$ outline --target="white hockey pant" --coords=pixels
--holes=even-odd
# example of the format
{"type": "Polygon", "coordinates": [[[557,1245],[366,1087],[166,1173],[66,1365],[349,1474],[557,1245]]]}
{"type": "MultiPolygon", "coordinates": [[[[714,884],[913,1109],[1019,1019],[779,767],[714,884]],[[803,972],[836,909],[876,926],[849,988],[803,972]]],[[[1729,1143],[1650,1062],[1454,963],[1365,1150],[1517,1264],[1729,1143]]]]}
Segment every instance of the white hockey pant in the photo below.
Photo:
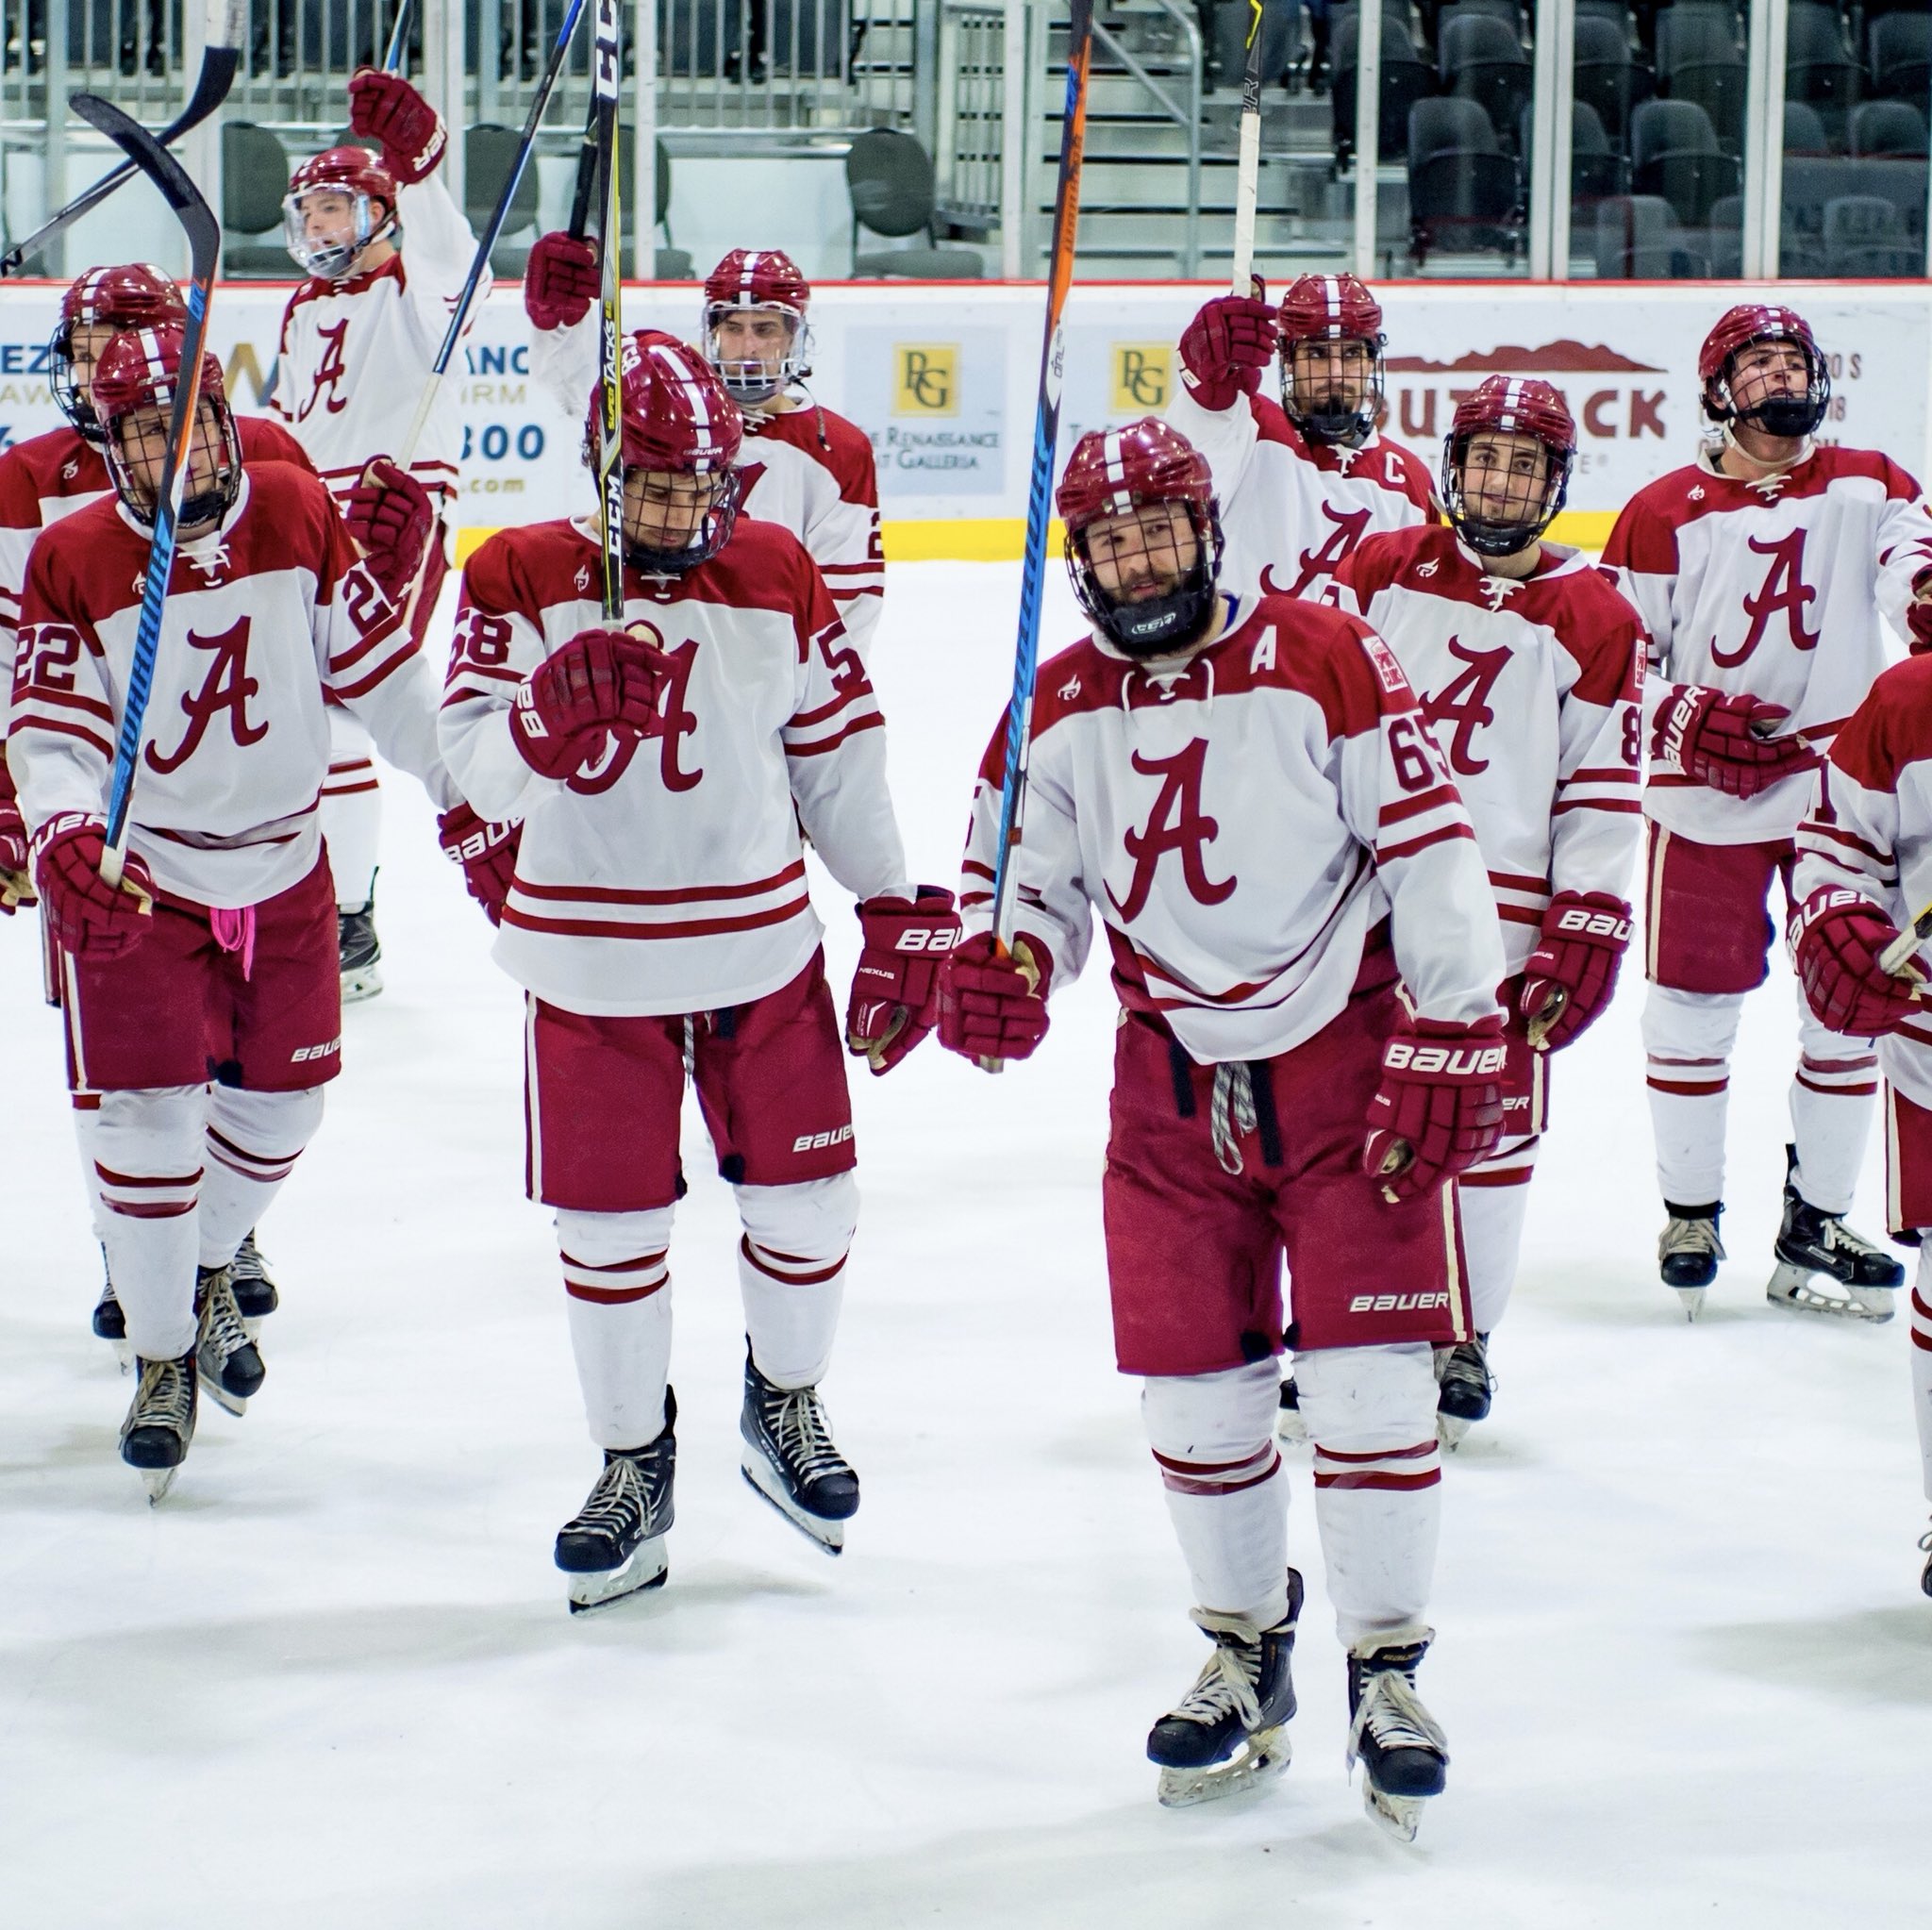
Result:
{"type": "Polygon", "coordinates": [[[94,1141],[102,1095],[90,1090],[81,1090],[72,1093],[72,1114],[82,1173],[84,1198],[88,1201],[92,1236],[104,1248],[107,1240],[105,1215],[95,1171],[96,1158],[94,1141]]]}
{"type": "Polygon", "coordinates": [[[1486,1336],[1495,1331],[1507,1308],[1516,1277],[1530,1187],[1541,1140],[1532,1138],[1511,1141],[1457,1181],[1457,1203],[1474,1331],[1486,1336]]]}
{"type": "MultiPolygon", "coordinates": [[[[1652,984],[1648,988],[1641,1022],[1660,1190],[1665,1200],[1683,1206],[1721,1202],[1724,1196],[1725,1128],[1729,1070],[1744,994],[1692,994],[1652,984]]],[[[1831,1032],[1815,1021],[1800,995],[1799,1061],[1789,1097],[1793,1144],[1797,1150],[1796,1182],[1804,1200],[1825,1213],[1841,1214],[1849,1209],[1865,1150],[1878,1082],[1872,1040],[1831,1032]]]]}
{"type": "Polygon", "coordinates": [[[365,907],[373,895],[378,857],[381,802],[370,732],[351,712],[337,704],[326,707],[330,741],[330,764],[320,800],[320,823],[341,910],[353,911],[365,907]]]}

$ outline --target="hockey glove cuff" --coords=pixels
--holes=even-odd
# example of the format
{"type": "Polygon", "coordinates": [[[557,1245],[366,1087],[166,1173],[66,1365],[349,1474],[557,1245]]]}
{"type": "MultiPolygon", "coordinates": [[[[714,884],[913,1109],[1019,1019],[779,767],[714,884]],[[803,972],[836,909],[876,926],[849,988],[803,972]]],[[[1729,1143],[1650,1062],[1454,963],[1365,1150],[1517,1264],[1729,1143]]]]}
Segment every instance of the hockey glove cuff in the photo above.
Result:
{"type": "Polygon", "coordinates": [[[373,458],[343,504],[343,518],[364,556],[365,566],[398,610],[402,608],[423,567],[436,522],[435,509],[425,490],[416,478],[387,457],[373,458]]]}
{"type": "Polygon", "coordinates": [[[1862,895],[1844,888],[1825,887],[1813,892],[1791,921],[1790,937],[1798,975],[1810,1011],[1830,1030],[1861,1039],[1891,1032],[1908,1018],[1924,1015],[1926,1008],[1914,994],[1924,975],[1915,963],[1907,966],[1904,976],[1887,974],[1878,961],[1900,931],[1862,895]]]}
{"type": "Polygon", "coordinates": [[[1276,356],[1279,327],[1276,311],[1264,301],[1231,294],[1209,301],[1196,314],[1181,337],[1179,347],[1184,382],[1202,408],[1218,412],[1229,408],[1240,395],[1256,393],[1264,372],[1276,356]]]}
{"type": "Polygon", "coordinates": [[[1541,940],[1526,961],[1518,1008],[1527,1021],[1531,1044],[1540,1050],[1559,1050],[1584,1032],[1612,999],[1619,967],[1633,928],[1631,907],[1607,892],[1557,892],[1543,916],[1541,940]]]}
{"type": "Polygon", "coordinates": [[[142,859],[130,854],[125,857],[122,886],[110,888],[100,875],[106,846],[105,825],[78,813],[65,813],[47,822],[37,839],[36,880],[54,940],[63,950],[95,963],[115,957],[138,944],[150,931],[155,882],[142,859]]]}
{"type": "Polygon", "coordinates": [[[446,143],[446,128],[435,109],[408,80],[396,75],[367,68],[358,71],[349,82],[350,128],[357,141],[379,146],[383,167],[402,186],[414,185],[427,176],[441,159],[446,143]]]}
{"type": "Polygon", "coordinates": [[[595,245],[559,230],[541,236],[532,247],[525,269],[524,296],[526,314],[534,328],[546,333],[582,322],[601,293],[600,265],[595,245]]]}
{"type": "Polygon", "coordinates": [[[939,1024],[941,1042],[946,1049],[983,1062],[1024,1059],[1033,1053],[1049,1027],[1047,1000],[1054,962],[1049,949],[1035,937],[1016,937],[1010,955],[1000,955],[991,934],[980,934],[958,944],[941,977],[939,1024]]]}
{"type": "Polygon", "coordinates": [[[484,822],[467,803],[460,802],[438,817],[439,842],[445,856],[462,867],[466,888],[493,925],[500,923],[502,908],[514,883],[522,824],[484,822]]]}
{"type": "Polygon", "coordinates": [[[961,928],[951,890],[921,884],[908,896],[881,895],[856,907],[862,932],[862,947],[846,1012],[846,1040],[849,1053],[866,1057],[874,1075],[888,1072],[916,1047],[937,1023],[941,969],[959,940],[961,928]]]}
{"type": "Polygon", "coordinates": [[[1907,606],[1906,617],[1909,639],[1909,649],[1913,655],[1922,654],[1932,649],[1932,601],[1916,600],[1907,606]]]}
{"type": "Polygon", "coordinates": [[[1499,1013],[1469,1025],[1410,1018],[1387,1040],[1382,1057],[1382,1083],[1368,1111],[1363,1170],[1379,1180],[1385,1196],[1393,1204],[1424,1195],[1490,1156],[1499,1141],[1503,1122],[1502,1081],[1507,1054],[1499,1013]]]}
{"type": "Polygon", "coordinates": [[[0,761],[0,915],[10,915],[18,904],[36,902],[29,866],[28,843],[25,824],[7,780],[4,761],[0,761]]]}

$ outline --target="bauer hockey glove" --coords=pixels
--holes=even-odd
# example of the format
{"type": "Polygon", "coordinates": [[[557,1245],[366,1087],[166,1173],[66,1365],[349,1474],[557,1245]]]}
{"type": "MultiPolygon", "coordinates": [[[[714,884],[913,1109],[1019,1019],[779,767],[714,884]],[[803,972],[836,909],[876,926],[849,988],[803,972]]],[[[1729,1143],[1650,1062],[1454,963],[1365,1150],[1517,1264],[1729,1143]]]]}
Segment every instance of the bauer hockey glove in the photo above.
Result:
{"type": "Polygon", "coordinates": [[[1230,408],[1239,395],[1254,393],[1276,354],[1279,327],[1277,313],[1266,301],[1230,294],[1209,301],[1196,313],[1180,339],[1179,349],[1184,381],[1200,407],[1217,412],[1230,408]]]}
{"type": "Polygon", "coordinates": [[[391,601],[400,608],[423,566],[437,518],[429,495],[416,478],[385,456],[371,460],[342,504],[343,518],[363,554],[365,565],[391,601]]]}
{"type": "Polygon", "coordinates": [[[939,1028],[942,1047],[983,1063],[1024,1059],[1036,1049],[1049,1027],[1047,999],[1054,961],[1046,946],[1035,938],[1015,938],[1010,956],[1000,956],[991,934],[980,934],[958,944],[941,974],[939,1028]]]}
{"type": "Polygon", "coordinates": [[[18,904],[36,901],[29,867],[28,842],[24,821],[4,761],[0,757],[0,915],[10,915],[18,904]]]}
{"type": "Polygon", "coordinates": [[[601,293],[601,275],[596,246],[560,230],[542,235],[530,250],[524,276],[524,300],[527,317],[534,327],[545,333],[582,322],[601,293]]]}
{"type": "Polygon", "coordinates": [[[349,84],[350,129],[358,141],[378,145],[384,169],[402,186],[417,184],[432,172],[443,155],[447,132],[438,112],[408,80],[399,75],[365,67],[355,74],[349,84]]]}
{"type": "Polygon", "coordinates": [[[1844,888],[1825,887],[1812,892],[1790,923],[1790,940],[1806,1001],[1820,1023],[1834,1031],[1863,1039],[1891,1032],[1906,1020],[1926,1010],[1914,992],[1924,974],[1912,964],[1899,977],[1885,973],[1879,961],[1887,947],[1896,940],[1900,932],[1866,897],[1844,888]]]}
{"type": "Polygon", "coordinates": [[[1541,940],[1525,963],[1518,1008],[1528,1023],[1530,1043],[1540,1050],[1559,1050],[1584,1032],[1612,999],[1620,963],[1633,928],[1631,907],[1607,892],[1557,892],[1543,917],[1541,940]]]}
{"type": "Polygon", "coordinates": [[[493,925],[500,923],[501,910],[515,881],[515,868],[522,829],[521,823],[492,823],[482,820],[467,803],[461,802],[438,816],[439,843],[445,856],[462,867],[467,890],[493,925]]]}
{"type": "Polygon", "coordinates": [[[1909,637],[1909,649],[1913,655],[1924,654],[1932,648],[1932,601],[1922,597],[1907,605],[1905,612],[1909,637]]]}
{"type": "Polygon", "coordinates": [[[941,968],[959,940],[961,927],[951,890],[921,884],[910,896],[882,895],[865,901],[855,907],[862,931],[862,947],[849,999],[846,1017],[846,1042],[849,1053],[866,1057],[874,1075],[890,1071],[931,1031],[937,1020],[941,968]]]}
{"type": "Polygon", "coordinates": [[[1740,692],[1724,692],[1697,686],[1678,686],[1657,711],[1651,745],[1652,757],[1675,766],[1683,774],[1724,794],[1746,800],[1791,774],[1816,767],[1820,757],[1795,735],[1773,735],[1790,715],[1787,709],[1740,692]]]}
{"type": "Polygon", "coordinates": [[[675,669],[662,651],[622,630],[598,628],[583,631],[545,659],[518,689],[510,716],[511,737],[525,763],[541,775],[565,780],[599,752],[604,732],[640,738],[661,734],[660,700],[675,669]]]}
{"type": "Polygon", "coordinates": [[[77,813],[64,813],[47,822],[37,840],[36,875],[40,895],[55,942],[75,957],[96,962],[115,957],[138,944],[152,928],[153,879],[142,860],[132,855],[125,857],[123,885],[110,888],[100,875],[107,842],[104,824],[77,813]]]}
{"type": "Polygon", "coordinates": [[[1507,1053],[1500,1014],[1468,1025],[1411,1017],[1386,1041],[1382,1057],[1382,1082],[1366,1116],[1369,1128],[1363,1157],[1364,1170],[1378,1180],[1391,1204],[1418,1197],[1489,1156],[1500,1139],[1503,1120],[1502,1083],[1507,1053]]]}

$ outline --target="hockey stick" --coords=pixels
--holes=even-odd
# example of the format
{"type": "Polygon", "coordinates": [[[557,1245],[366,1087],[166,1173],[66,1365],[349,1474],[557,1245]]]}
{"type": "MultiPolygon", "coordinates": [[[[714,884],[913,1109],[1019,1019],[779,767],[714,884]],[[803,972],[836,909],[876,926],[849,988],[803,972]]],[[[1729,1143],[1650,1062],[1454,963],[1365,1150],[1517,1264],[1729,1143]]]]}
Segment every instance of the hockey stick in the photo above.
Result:
{"type": "Polygon", "coordinates": [[[579,152],[571,214],[567,231],[574,240],[583,241],[587,233],[592,198],[597,191],[601,148],[600,126],[603,106],[601,95],[593,97],[579,152]]]}
{"type": "Polygon", "coordinates": [[[401,74],[406,54],[406,38],[413,8],[413,0],[400,0],[391,37],[383,58],[382,70],[390,74],[401,74]]]}
{"type": "Polygon", "coordinates": [[[73,97],[73,109],[128,153],[131,165],[152,180],[180,222],[189,241],[192,265],[180,363],[128,681],[115,755],[102,875],[109,887],[121,884],[128,836],[131,795],[154,673],[175,543],[176,525],[191,470],[190,447],[197,418],[208,311],[221,241],[220,223],[179,162],[156,138],[111,103],[83,92],[73,97]]]}
{"type": "MultiPolygon", "coordinates": [[[[214,114],[229,93],[240,61],[240,44],[247,21],[248,0],[208,0],[206,42],[194,91],[183,111],[153,139],[164,149],[214,114]]],[[[122,162],[49,219],[42,227],[0,256],[0,279],[19,275],[27,260],[142,170],[132,160],[122,162]]]]}
{"type": "Polygon", "coordinates": [[[621,65],[621,18],[618,0],[596,0],[593,56],[600,239],[601,299],[598,326],[598,432],[594,462],[601,505],[602,615],[608,624],[621,622],[623,610],[625,475],[623,467],[621,287],[621,171],[618,153],[618,121],[621,65]]]}
{"type": "Polygon", "coordinates": [[[1932,938],[1932,903],[1928,905],[1916,915],[1907,927],[1882,954],[1879,960],[1880,969],[1891,976],[1906,975],[1921,944],[1932,938]]]}
{"type": "Polygon", "coordinates": [[[1246,40],[1239,135],[1238,178],[1230,294],[1239,297],[1253,293],[1253,266],[1257,208],[1261,123],[1260,106],[1263,0],[1249,0],[1250,16],[1246,40]]]}

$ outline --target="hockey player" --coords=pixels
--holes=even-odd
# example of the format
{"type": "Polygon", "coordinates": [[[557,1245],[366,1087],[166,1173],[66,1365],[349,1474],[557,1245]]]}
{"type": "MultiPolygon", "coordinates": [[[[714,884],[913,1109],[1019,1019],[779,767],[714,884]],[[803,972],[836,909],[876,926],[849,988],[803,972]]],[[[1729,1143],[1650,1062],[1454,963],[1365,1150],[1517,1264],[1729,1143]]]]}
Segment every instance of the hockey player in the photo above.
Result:
{"type": "Polygon", "coordinates": [[[1449,524],[1368,537],[1339,568],[1328,594],[1339,607],[1369,623],[1400,662],[1469,811],[1497,904],[1508,976],[1504,991],[1509,1056],[1503,1140],[1493,1156],[1459,1177],[1457,1188],[1475,1333],[1443,1357],[1439,1425],[1451,1445],[1490,1409],[1487,1341],[1508,1303],[1540,1136],[1547,1123],[1547,1056],[1580,1036],[1610,1000],[1632,923],[1626,893],[1639,840],[1639,750],[1644,641],[1638,614],[1600,570],[1542,534],[1562,506],[1576,450],[1576,427],[1560,394],[1542,381],[1492,375],[1457,406],[1444,448],[1441,491],[1449,524]]]}
{"type": "Polygon", "coordinates": [[[818,1389],[828,1366],[858,1206],[851,1120],[839,1037],[805,877],[800,825],[838,881],[857,895],[864,946],[844,1028],[846,1045],[883,1073],[919,1042],[936,1016],[936,965],[958,928],[949,891],[910,885],[885,779],[882,713],[809,557],[784,529],[738,515],[740,418],[717,375],[693,349],[649,331],[625,341],[621,399],[625,511],[624,626],[601,620],[596,524],[558,520],[499,532],[469,559],[441,720],[443,752],[465,796],[492,822],[524,821],[495,957],[527,990],[527,1191],[554,1210],[570,1323],[591,1432],[606,1461],[584,1506],[556,1540],[575,1610],[663,1581],[675,1465],[667,1254],[681,1175],[677,1123],[688,1067],[744,1228],[738,1260],[748,1338],[741,1426],[745,1478],[815,1543],[836,1554],[859,1499],[858,1478],[834,1443],[818,1389]]]}
{"type": "Polygon", "coordinates": [[[1371,1813],[1411,1837],[1423,1800],[1444,1788],[1447,1744],[1416,1693],[1441,1498],[1432,1349],[1471,1337],[1451,1176],[1491,1154],[1501,1128],[1503,953],[1493,903],[1466,815],[1393,656],[1363,624],[1317,604],[1220,592],[1218,523],[1208,464],[1173,427],[1152,419],[1079,440],[1058,492],[1070,571],[1092,634],[1041,668],[1010,957],[987,930],[1000,816],[1006,726],[993,738],[975,794],[961,907],[970,933],[943,975],[941,1042],[974,1058],[1025,1058],[1048,1028],[1047,996],[1082,969],[1096,911],[1106,926],[1122,1007],[1103,1203],[1118,1366],[1143,1378],[1142,1415],[1213,1656],[1147,1742],[1165,1803],[1212,1796],[1283,1763],[1301,1578],[1286,1562],[1286,1491],[1273,1438],[1286,1256],[1303,1407],[1315,1441],[1316,1510],[1348,1672],[1351,1757],[1364,1760],[1371,1813]]]}
{"type": "MultiPolygon", "coordinates": [[[[1920,990],[1927,976],[1923,950],[1894,976],[1880,962],[1905,927],[1932,899],[1932,613],[1916,615],[1910,659],[1885,671],[1838,737],[1817,780],[1807,815],[1798,829],[1790,937],[1801,984],[1812,1015],[1831,1030],[1874,1037],[1886,1085],[1889,1227],[1895,1239],[1919,1247],[1918,1272],[1910,1300],[1912,1384],[1926,1500],[1932,1503],[1932,1014],[1920,990]]],[[[1920,1584],[1932,1596],[1932,1533],[1919,1543],[1928,1553],[1920,1584]]],[[[1855,1283],[1852,1297],[1871,1297],[1855,1283]]]]}
{"type": "MultiPolygon", "coordinates": [[[[882,607],[884,580],[876,475],[871,441],[864,430],[822,405],[802,387],[810,373],[809,284],[783,252],[737,249],[724,256],[705,283],[702,350],[743,415],[746,438],[740,458],[741,502],[747,512],[792,531],[818,564],[853,647],[866,658],[882,607]]],[[[573,419],[581,411],[595,376],[595,327],[587,318],[601,288],[595,245],[560,232],[543,236],[532,250],[524,283],[526,312],[536,331],[533,370],[573,419]]]]}
{"type": "MultiPolygon", "coordinates": [[[[1706,340],[1698,361],[1705,410],[1723,437],[1715,450],[1641,491],[1619,518],[1605,553],[1651,635],[1644,726],[1652,758],[1643,795],[1648,826],[1644,1039],[1659,1180],[1668,1217],[1658,1245],[1660,1273],[1693,1319],[1724,1255],[1720,1239],[1728,1068],[1744,994],[1764,981],[1773,929],[1767,905],[1774,877],[1790,892],[1794,835],[1818,761],[1886,663],[1880,616],[1900,631],[1928,622],[1922,603],[1932,579],[1932,526],[1913,479],[1883,455],[1814,442],[1830,397],[1828,369],[1806,322],[1788,308],[1754,302],[1726,311],[1706,340]]],[[[1782,1306],[1866,1318],[1885,1318],[1904,1270],[1845,1224],[1868,1130],[1877,1072],[1870,1040],[1824,1027],[1801,1002],[1799,1062],[1790,1097],[1792,1140],[1769,1298],[1782,1306]]]]}
{"type": "Polygon", "coordinates": [[[1180,339],[1181,377],[1167,417],[1208,459],[1221,504],[1225,544],[1223,578],[1231,586],[1317,599],[1339,564],[1366,535],[1439,520],[1426,466],[1377,430],[1383,401],[1383,315],[1374,294],[1355,276],[1307,275],[1291,283],[1277,311],[1259,298],[1223,296],[1205,304],[1180,339]],[[1281,404],[1259,392],[1261,376],[1278,357],[1281,370],[1281,404]]]}
{"type": "MultiPolygon", "coordinates": [[[[291,296],[282,320],[273,407],[288,424],[353,522],[368,512],[356,491],[385,480],[385,466],[372,463],[394,451],[413,419],[475,251],[475,240],[439,172],[447,136],[435,108],[401,75],[364,68],[349,83],[350,129],[361,145],[334,147],[298,166],[284,203],[288,249],[307,277],[291,296]]],[[[349,710],[330,707],[331,765],[322,824],[335,878],[344,998],[358,1001],[381,990],[380,946],[373,910],[381,804],[368,732],[349,710]]],[[[443,386],[429,414],[409,470],[435,503],[440,521],[420,579],[403,592],[417,640],[422,642],[446,570],[464,434],[458,385],[443,386]]]]}
{"type": "MultiPolygon", "coordinates": [[[[71,1082],[103,1094],[92,1144],[109,1259],[139,1374],[120,1449],[159,1497],[175,1474],[195,1432],[198,1373],[216,1399],[239,1412],[264,1378],[259,1352],[242,1327],[227,1269],[314,1130],[341,1047],[331,893],[314,811],[326,771],[325,688],[366,717],[391,760],[421,775],[441,803],[452,798],[434,748],[434,684],[317,479],[285,463],[244,464],[215,358],[208,356],[137,782],[125,884],[103,881],[104,823],[181,356],[181,331],[166,326],[115,336],[100,359],[92,386],[115,495],[58,523],[33,545],[23,607],[9,751],[32,840],[37,887],[61,957],[71,1082]]],[[[417,508],[408,525],[419,552],[431,524],[424,492],[401,477],[417,508]]]]}

